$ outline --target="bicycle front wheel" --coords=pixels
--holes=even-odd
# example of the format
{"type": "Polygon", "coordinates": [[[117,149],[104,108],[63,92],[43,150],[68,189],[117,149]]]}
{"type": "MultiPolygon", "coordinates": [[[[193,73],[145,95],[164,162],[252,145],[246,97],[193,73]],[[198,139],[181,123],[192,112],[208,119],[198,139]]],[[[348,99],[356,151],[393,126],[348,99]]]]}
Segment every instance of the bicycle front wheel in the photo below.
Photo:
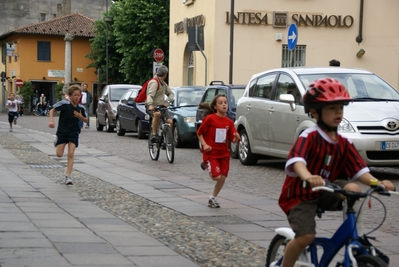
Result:
{"type": "Polygon", "coordinates": [[[381,259],[375,256],[369,254],[365,254],[363,255],[359,255],[356,259],[358,266],[359,267],[388,267],[388,265],[381,259]]]}
{"type": "Polygon", "coordinates": [[[267,251],[266,264],[265,266],[268,267],[280,266],[282,262],[282,260],[286,246],[289,240],[287,240],[284,236],[277,234],[272,240],[267,251]]]}
{"type": "Polygon", "coordinates": [[[160,152],[160,140],[157,140],[155,143],[151,142],[151,135],[152,131],[150,128],[150,132],[148,140],[148,144],[149,152],[151,159],[155,161],[158,160],[160,152]]]}
{"type": "Polygon", "coordinates": [[[164,137],[163,137],[166,148],[166,153],[167,159],[169,163],[173,163],[174,161],[174,145],[173,141],[174,137],[173,136],[173,132],[170,126],[168,125],[166,125],[164,131],[164,137]]]}

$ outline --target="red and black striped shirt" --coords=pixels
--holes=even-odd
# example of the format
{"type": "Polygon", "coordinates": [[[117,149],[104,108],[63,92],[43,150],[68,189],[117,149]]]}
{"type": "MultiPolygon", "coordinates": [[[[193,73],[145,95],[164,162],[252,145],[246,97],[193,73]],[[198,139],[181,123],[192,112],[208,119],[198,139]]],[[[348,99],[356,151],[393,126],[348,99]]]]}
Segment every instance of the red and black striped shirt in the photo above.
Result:
{"type": "Polygon", "coordinates": [[[285,168],[287,174],[278,203],[286,214],[294,206],[301,202],[317,198],[320,192],[312,192],[311,188],[303,188],[302,181],[293,170],[293,165],[297,162],[303,162],[311,174],[319,175],[324,179],[333,183],[341,172],[352,180],[355,180],[364,173],[369,172],[369,169],[364,161],[360,156],[353,144],[350,140],[338,134],[336,140],[332,140],[319,126],[315,126],[304,131],[298,138],[293,145],[289,153],[285,168]]]}

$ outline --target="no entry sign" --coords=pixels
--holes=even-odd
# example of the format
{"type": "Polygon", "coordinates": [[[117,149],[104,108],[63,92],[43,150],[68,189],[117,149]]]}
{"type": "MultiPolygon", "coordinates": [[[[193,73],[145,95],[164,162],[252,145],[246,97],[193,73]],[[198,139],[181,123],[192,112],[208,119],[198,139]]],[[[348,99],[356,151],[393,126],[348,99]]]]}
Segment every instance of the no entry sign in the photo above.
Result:
{"type": "Polygon", "coordinates": [[[153,57],[156,62],[162,62],[164,58],[164,53],[162,49],[158,48],[156,49],[155,49],[153,53],[153,57]]]}
{"type": "Polygon", "coordinates": [[[23,80],[19,79],[15,80],[15,83],[17,87],[21,87],[23,84],[23,80]]]}

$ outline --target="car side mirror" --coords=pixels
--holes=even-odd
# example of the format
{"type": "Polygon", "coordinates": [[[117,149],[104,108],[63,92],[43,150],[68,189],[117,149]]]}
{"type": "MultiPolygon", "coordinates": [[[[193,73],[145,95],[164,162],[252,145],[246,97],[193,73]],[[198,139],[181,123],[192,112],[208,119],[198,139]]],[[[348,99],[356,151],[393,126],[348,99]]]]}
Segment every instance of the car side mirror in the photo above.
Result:
{"type": "Polygon", "coordinates": [[[128,106],[135,106],[135,101],[129,100],[127,103],[128,106]]]}
{"type": "Polygon", "coordinates": [[[292,111],[294,111],[296,108],[295,99],[293,95],[291,94],[281,94],[279,97],[279,101],[285,103],[289,104],[290,106],[292,111]]]}

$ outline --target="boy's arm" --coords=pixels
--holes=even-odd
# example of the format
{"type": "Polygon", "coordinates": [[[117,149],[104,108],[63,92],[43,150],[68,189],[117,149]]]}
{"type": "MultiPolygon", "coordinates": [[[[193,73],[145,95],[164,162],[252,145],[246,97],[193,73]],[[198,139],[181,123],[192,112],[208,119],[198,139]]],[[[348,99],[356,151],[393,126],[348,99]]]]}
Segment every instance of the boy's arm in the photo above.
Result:
{"type": "Polygon", "coordinates": [[[311,187],[321,186],[324,185],[324,181],[321,176],[317,175],[314,175],[309,172],[306,166],[303,162],[299,161],[293,164],[293,169],[295,173],[296,173],[301,180],[309,182],[311,187]]]}
{"type": "Polygon", "coordinates": [[[53,108],[52,108],[49,113],[49,125],[47,125],[51,128],[54,128],[55,124],[54,123],[54,113],[55,109],[53,108]]]}
{"type": "MultiPolygon", "coordinates": [[[[368,172],[367,172],[359,176],[358,180],[362,183],[368,186],[370,185],[370,180],[374,179],[379,180],[376,178],[368,172]]],[[[392,191],[395,190],[395,186],[393,185],[391,181],[387,180],[382,180],[384,181],[379,181],[379,185],[380,184],[384,186],[386,190],[392,191]]]]}

